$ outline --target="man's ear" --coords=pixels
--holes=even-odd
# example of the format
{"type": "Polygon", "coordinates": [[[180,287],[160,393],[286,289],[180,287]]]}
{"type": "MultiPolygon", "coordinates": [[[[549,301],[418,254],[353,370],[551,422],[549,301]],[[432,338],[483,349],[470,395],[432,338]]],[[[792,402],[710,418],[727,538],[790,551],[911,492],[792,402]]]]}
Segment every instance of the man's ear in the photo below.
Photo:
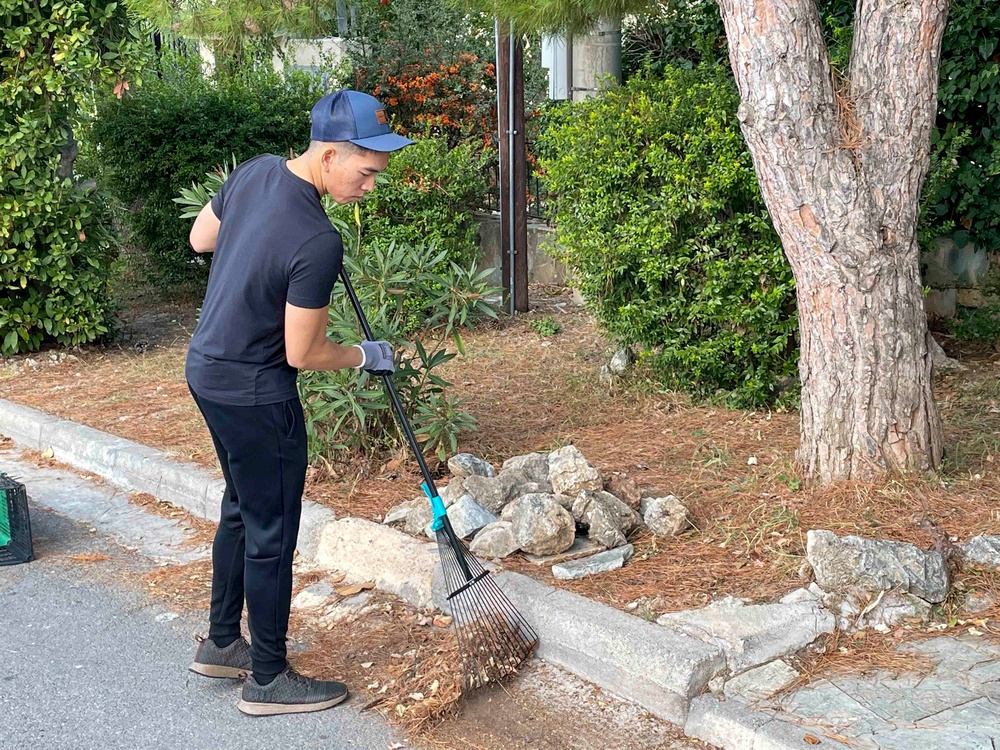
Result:
{"type": "Polygon", "coordinates": [[[320,160],[321,166],[324,171],[329,171],[338,156],[337,148],[332,143],[323,147],[320,156],[320,160]]]}

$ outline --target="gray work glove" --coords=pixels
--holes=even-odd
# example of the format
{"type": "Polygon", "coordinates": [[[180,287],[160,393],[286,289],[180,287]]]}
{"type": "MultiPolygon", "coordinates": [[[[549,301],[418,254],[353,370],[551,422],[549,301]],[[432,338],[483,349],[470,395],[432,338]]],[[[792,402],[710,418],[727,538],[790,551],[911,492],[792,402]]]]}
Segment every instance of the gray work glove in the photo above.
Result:
{"type": "Polygon", "coordinates": [[[391,345],[386,341],[370,341],[366,340],[355,346],[361,350],[363,355],[363,360],[359,368],[374,375],[381,376],[393,374],[395,370],[394,355],[391,345]]]}

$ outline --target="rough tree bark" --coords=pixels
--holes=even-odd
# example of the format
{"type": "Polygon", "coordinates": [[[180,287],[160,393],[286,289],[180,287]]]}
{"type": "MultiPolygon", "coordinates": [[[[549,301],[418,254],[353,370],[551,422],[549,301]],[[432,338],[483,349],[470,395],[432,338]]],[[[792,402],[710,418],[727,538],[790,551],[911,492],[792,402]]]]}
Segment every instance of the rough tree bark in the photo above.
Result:
{"type": "Polygon", "coordinates": [[[806,475],[823,481],[869,477],[889,471],[929,470],[938,466],[942,451],[942,430],[931,387],[931,359],[915,237],[920,193],[929,162],[929,139],[936,109],[941,42],[949,0],[858,0],[852,61],[846,78],[832,71],[815,0],[718,0],[728,39],[730,58],[741,96],[739,116],[770,214],[781,238],[796,281],[801,337],[800,372],[802,387],[799,460],[806,475]]]}

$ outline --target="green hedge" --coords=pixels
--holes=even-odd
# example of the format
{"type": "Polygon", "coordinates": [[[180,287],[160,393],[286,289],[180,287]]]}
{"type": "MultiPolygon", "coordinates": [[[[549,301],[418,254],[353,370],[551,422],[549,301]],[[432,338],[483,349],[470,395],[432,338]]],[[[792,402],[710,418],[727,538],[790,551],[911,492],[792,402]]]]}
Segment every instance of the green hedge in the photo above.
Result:
{"type": "Polygon", "coordinates": [[[236,158],[240,162],[262,153],[288,154],[291,148],[300,153],[309,143],[309,109],[323,93],[318,79],[298,72],[287,75],[259,72],[219,81],[203,78],[198,58],[167,58],[141,88],[120,101],[109,98],[101,101],[89,136],[95,149],[89,157],[100,187],[108,191],[125,207],[133,241],[148,254],[156,279],[167,283],[205,279],[208,264],[192,253],[187,241],[191,221],[180,219],[174,197],[193,182],[202,181],[207,170],[236,158]]]}
{"type": "Polygon", "coordinates": [[[121,91],[140,66],[145,44],[123,8],[113,2],[93,0],[75,3],[4,3],[0,8],[0,204],[0,352],[7,354],[36,349],[48,339],[70,346],[91,341],[108,332],[113,309],[108,288],[118,252],[109,229],[110,221],[104,205],[91,191],[81,188],[75,180],[76,144],[74,138],[93,90],[121,91]]]}
{"type": "Polygon", "coordinates": [[[685,389],[703,397],[724,395],[731,404],[753,405],[771,402],[779,381],[795,372],[797,357],[793,279],[762,199],[749,155],[736,122],[737,91],[725,72],[709,66],[687,70],[665,67],[661,79],[634,78],[622,87],[554,114],[544,137],[542,166],[551,192],[559,241],[578,285],[608,333],[621,344],[641,347],[654,372],[666,385],[685,389]]]}

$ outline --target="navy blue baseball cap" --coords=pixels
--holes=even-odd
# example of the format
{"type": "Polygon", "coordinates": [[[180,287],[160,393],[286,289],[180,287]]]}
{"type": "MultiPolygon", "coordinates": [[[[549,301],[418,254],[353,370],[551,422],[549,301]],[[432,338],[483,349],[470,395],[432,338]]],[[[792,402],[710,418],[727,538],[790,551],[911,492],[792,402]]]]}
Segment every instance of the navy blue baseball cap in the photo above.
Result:
{"type": "Polygon", "coordinates": [[[361,147],[380,152],[392,152],[412,144],[412,140],[391,132],[388,117],[382,104],[372,96],[352,90],[344,89],[327,95],[320,99],[311,110],[311,139],[315,141],[330,142],[348,141],[361,147]]]}

